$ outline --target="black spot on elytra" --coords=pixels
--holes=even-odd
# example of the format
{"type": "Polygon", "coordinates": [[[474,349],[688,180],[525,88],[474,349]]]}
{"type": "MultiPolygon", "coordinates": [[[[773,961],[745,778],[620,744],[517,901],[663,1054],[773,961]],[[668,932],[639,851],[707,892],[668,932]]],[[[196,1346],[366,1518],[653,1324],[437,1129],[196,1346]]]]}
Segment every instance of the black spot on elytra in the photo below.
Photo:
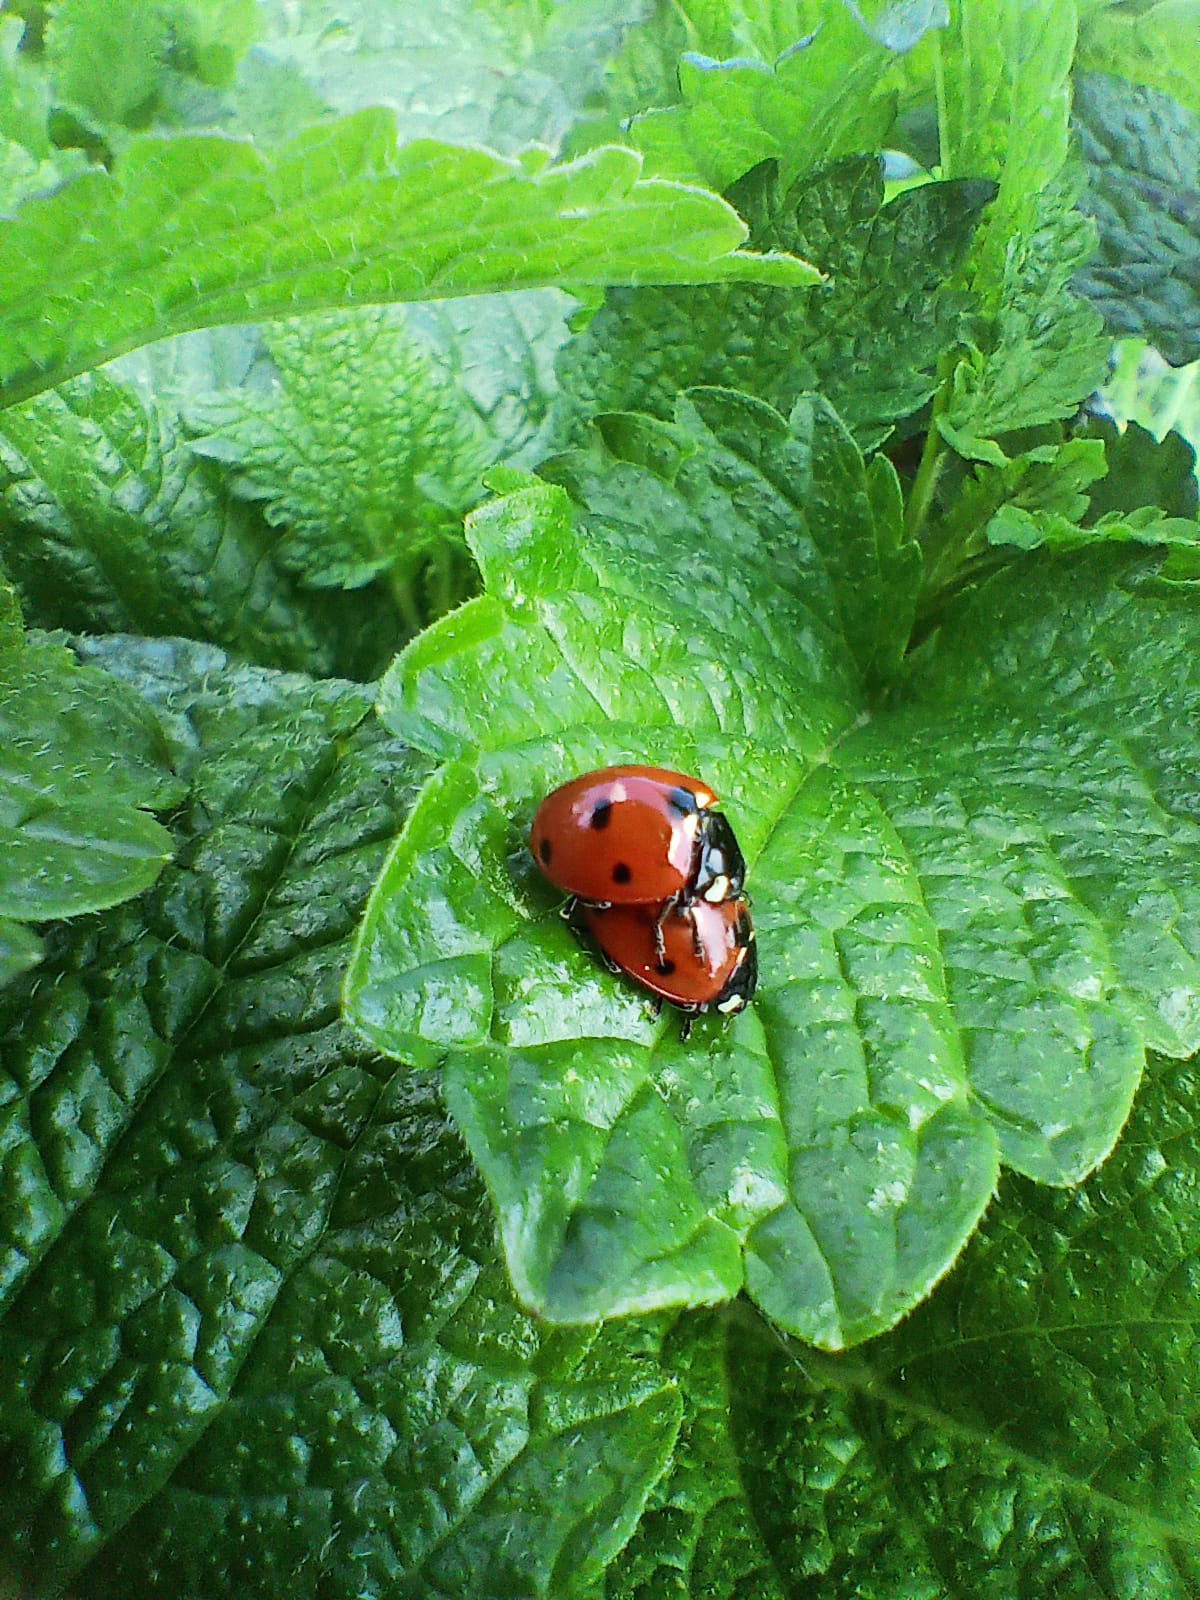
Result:
{"type": "Polygon", "coordinates": [[[539,846],[539,855],[541,860],[544,865],[549,865],[553,854],[551,842],[548,838],[543,838],[539,846]]]}
{"type": "Polygon", "coordinates": [[[629,865],[623,862],[617,862],[612,869],[612,880],[618,884],[628,884],[632,878],[632,871],[629,865]]]}
{"type": "Polygon", "coordinates": [[[695,795],[684,787],[675,787],[670,793],[668,798],[670,806],[682,815],[694,815],[699,809],[695,795]]]}
{"type": "Polygon", "coordinates": [[[603,830],[608,826],[611,819],[612,807],[612,802],[608,800],[601,800],[596,804],[590,819],[590,827],[595,830],[603,830]]]}
{"type": "Polygon", "coordinates": [[[675,973],[676,969],[676,963],[668,958],[664,958],[657,962],[657,969],[659,973],[665,976],[669,976],[675,973]]]}

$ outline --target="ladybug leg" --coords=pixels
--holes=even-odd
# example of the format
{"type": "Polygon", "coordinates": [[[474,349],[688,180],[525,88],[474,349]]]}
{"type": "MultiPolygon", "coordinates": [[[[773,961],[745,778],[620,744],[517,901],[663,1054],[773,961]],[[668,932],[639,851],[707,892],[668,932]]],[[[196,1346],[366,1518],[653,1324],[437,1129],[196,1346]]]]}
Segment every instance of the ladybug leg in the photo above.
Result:
{"type": "Polygon", "coordinates": [[[577,896],[571,895],[559,906],[558,913],[565,921],[573,922],[579,901],[577,896]]]}
{"type": "Polygon", "coordinates": [[[680,1031],[680,1038],[681,1042],[686,1042],[690,1037],[692,1031],[694,1018],[691,1013],[684,1013],[682,1017],[680,1031]]]}
{"type": "Polygon", "coordinates": [[[675,908],[678,900],[678,896],[672,896],[663,902],[654,922],[654,935],[656,959],[660,970],[665,970],[666,955],[665,938],[663,931],[663,925],[666,919],[675,908]]]}
{"type": "Polygon", "coordinates": [[[663,1005],[663,999],[656,995],[651,997],[649,1003],[652,1015],[656,1020],[661,1016],[663,1005]]]}

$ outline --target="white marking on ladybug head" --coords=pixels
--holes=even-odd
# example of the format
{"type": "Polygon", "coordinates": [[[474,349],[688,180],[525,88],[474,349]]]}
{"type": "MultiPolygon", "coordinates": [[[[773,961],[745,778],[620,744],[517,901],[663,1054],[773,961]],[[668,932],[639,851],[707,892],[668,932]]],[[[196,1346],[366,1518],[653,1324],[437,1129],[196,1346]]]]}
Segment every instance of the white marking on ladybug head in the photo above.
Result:
{"type": "Polygon", "coordinates": [[[726,1015],[734,1014],[744,1008],[746,1003],[745,999],[742,995],[736,994],[719,1003],[716,1008],[721,1014],[726,1015]]]}
{"type": "Polygon", "coordinates": [[[715,878],[705,891],[703,897],[708,903],[717,904],[728,898],[730,888],[730,880],[727,875],[721,874],[715,878]]]}

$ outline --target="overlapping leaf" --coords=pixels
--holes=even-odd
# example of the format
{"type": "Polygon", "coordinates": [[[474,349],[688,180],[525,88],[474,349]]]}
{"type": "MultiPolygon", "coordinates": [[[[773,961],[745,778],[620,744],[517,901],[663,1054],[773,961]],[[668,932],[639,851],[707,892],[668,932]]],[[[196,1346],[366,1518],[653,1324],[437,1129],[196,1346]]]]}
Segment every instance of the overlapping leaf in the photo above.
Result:
{"type": "Polygon", "coordinates": [[[1174,364],[1188,363],[1200,356],[1200,223],[1196,194],[1200,147],[1200,119],[1166,94],[1098,74],[1082,75],[1077,86],[1075,116],[1089,181],[1083,207],[1095,218],[1100,232],[1096,259],[1079,272],[1076,285],[1102,313],[1111,332],[1145,336],[1174,364]]]}
{"type": "Polygon", "coordinates": [[[1200,818],[1186,781],[1198,726],[1193,591],[1160,590],[1128,555],[1018,568],[994,581],[944,638],[929,674],[894,710],[871,712],[868,685],[894,673],[917,576],[898,533],[899,501],[886,461],[867,468],[829,411],[802,407],[790,430],[765,406],[700,391],[676,427],[614,418],[601,448],[557,468],[576,503],[529,485],[474,519],[472,538],[489,592],[416,641],[387,680],[380,709],[393,729],[447,764],[426,790],[375,891],[346,990],[352,1017],[378,1045],[404,1059],[446,1060],[446,1095],[497,1200],[511,1273],[524,1299],[552,1318],[571,1320],[729,1295],[742,1286],[781,1324],[827,1346],[854,1342],[893,1323],[945,1270],[980,1215],[1002,1159],[1049,1182],[1074,1182],[1107,1154],[1128,1111],[1147,1042],[1182,1053],[1200,1041],[1200,818]],[[703,1023],[688,1047],[571,941],[525,851],[524,832],[541,793],[576,772],[616,759],[650,759],[704,774],[723,796],[749,856],[762,971],[760,998],[731,1028],[703,1023]]]}
{"type": "Polygon", "coordinates": [[[37,960],[37,941],[21,924],[38,924],[116,905],[151,885],[172,853],[172,836],[152,814],[179,799],[183,787],[172,769],[158,722],[139,699],[102,671],[79,668],[65,648],[50,642],[26,643],[0,639],[0,978],[10,977],[37,960]]]}
{"type": "Polygon", "coordinates": [[[1,1008],[0,1482],[4,1484],[3,1569],[45,1592],[85,1570],[90,1595],[174,1597],[185,1591],[277,1597],[305,1585],[319,1560],[324,1593],[345,1600],[370,1588],[416,1599],[492,1586],[549,1598],[584,1593],[629,1535],[678,1431],[679,1402],[642,1329],[556,1334],[534,1325],[512,1303],[476,1178],[427,1081],[366,1052],[337,1020],[337,994],[347,941],[378,863],[427,763],[384,735],[361,688],[241,668],[211,648],[121,639],[92,652],[120,668],[157,706],[193,787],[180,827],[181,858],[139,905],[56,936],[35,994],[16,985],[1,1008]]]}
{"type": "Polygon", "coordinates": [[[774,163],[763,164],[731,188],[729,198],[750,225],[754,248],[784,250],[821,262],[829,283],[806,291],[715,285],[704,288],[613,290],[583,336],[566,349],[560,369],[564,389],[580,414],[631,408],[670,416],[676,394],[694,384],[721,383],[755,394],[786,413],[802,392],[816,389],[828,398],[864,448],[881,440],[897,420],[918,412],[934,391],[937,359],[956,340],[969,298],[946,287],[963,260],[993,185],[969,181],[924,185],[883,206],[883,175],[878,157],[851,157],[782,189],[774,163]]]}
{"type": "MultiPolygon", "coordinates": [[[[227,647],[244,659],[278,667],[368,677],[380,671],[402,633],[399,619],[386,597],[377,592],[352,596],[309,592],[272,557],[277,537],[254,508],[230,494],[213,466],[190,451],[176,407],[167,397],[146,399],[136,386],[92,373],[0,414],[0,551],[29,611],[41,625],[92,633],[111,631],[182,635],[227,647]]],[[[179,385],[188,398],[195,392],[190,371],[179,385]]]]}
{"type": "Polygon", "coordinates": [[[435,298],[518,288],[633,282],[702,282],[722,279],[802,284],[819,276],[807,263],[739,253],[746,229],[730,206],[696,188],[642,179],[640,156],[609,146],[566,165],[552,166],[544,149],[510,161],[484,149],[419,141],[397,148],[394,118],[380,109],[315,126],[270,151],[218,136],[144,137],[132,140],[111,172],[94,168],[52,195],[28,201],[0,230],[0,398],[14,402],[147,341],[187,329],[365,302],[435,298]]]}
{"type": "MultiPolygon", "coordinates": [[[[634,118],[629,133],[655,173],[723,189],[765,158],[778,160],[786,186],[800,174],[845,155],[881,147],[896,113],[895,71],[903,56],[932,28],[944,27],[949,12],[941,0],[883,6],[870,21],[859,8],[827,0],[810,0],[785,11],[794,30],[786,48],[772,64],[740,55],[723,61],[701,54],[686,54],[680,62],[681,103],[634,118]]],[[[716,8],[717,28],[720,32],[721,8],[716,8]]]]}

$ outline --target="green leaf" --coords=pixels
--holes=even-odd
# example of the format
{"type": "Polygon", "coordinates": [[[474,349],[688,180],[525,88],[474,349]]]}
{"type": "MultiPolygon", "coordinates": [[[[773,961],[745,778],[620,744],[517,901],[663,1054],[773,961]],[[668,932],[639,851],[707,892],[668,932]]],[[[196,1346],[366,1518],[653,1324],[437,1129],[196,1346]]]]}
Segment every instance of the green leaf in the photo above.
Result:
{"type": "MultiPolygon", "coordinates": [[[[1007,518],[1014,527],[1027,513],[1058,519],[1075,529],[1089,507],[1089,494],[1108,469],[1105,447],[1099,438],[1073,438],[1062,443],[1037,445],[1009,459],[996,445],[973,464],[969,476],[964,473],[948,497],[947,507],[925,532],[922,543],[925,565],[925,592],[937,604],[946,586],[960,582],[964,569],[978,575],[972,564],[984,553],[997,518],[1007,518]]],[[[940,426],[956,449],[966,457],[972,450],[973,441],[959,437],[943,420],[940,426]]]]}
{"type": "Polygon", "coordinates": [[[48,160],[54,153],[48,131],[49,93],[45,81],[32,67],[22,51],[26,25],[20,17],[9,14],[0,16],[0,137],[24,147],[35,161],[48,160]]]}
{"type": "MultiPolygon", "coordinates": [[[[148,888],[172,854],[172,836],[148,813],[172,804],[184,792],[169,765],[161,730],[152,713],[137,697],[103,672],[78,667],[68,651],[56,644],[34,644],[0,653],[0,922],[43,922],[112,906],[148,888]]],[[[12,933],[6,965],[29,961],[36,946],[12,933]]]]}
{"type": "MultiPolygon", "coordinates": [[[[705,1331],[719,1344],[733,1413],[727,1427],[740,1446],[737,1473],[779,1588],[765,1595],[817,1592],[826,1600],[913,1595],[1009,1600],[1014,1596],[1126,1596],[1183,1600],[1200,1586],[1200,1531],[1194,1494],[1196,1401],[1193,1266],[1200,1245],[1193,1196],[1200,1174],[1195,1067],[1158,1064],[1149,1078],[1118,1151],[1087,1185],[1067,1193],[1009,1179],[950,1281],[894,1333],[847,1357],[824,1357],[771,1336],[747,1318],[705,1331]]],[[[741,1564],[744,1546],[735,1532],[729,1561],[741,1564]]],[[[720,1572],[720,1551],[708,1550],[708,1561],[720,1572]]]]}
{"type": "Polygon", "coordinates": [[[981,332],[979,345],[956,367],[945,421],[961,436],[957,440],[944,425],[942,430],[956,449],[973,455],[998,434],[1030,428],[1071,415],[1103,381],[1110,346],[1103,334],[1102,319],[1086,300],[1076,297],[1070,286],[1095,246],[1092,226],[1075,208],[1075,182],[1070,175],[1038,194],[1031,228],[1009,239],[992,320],[981,332]]]}
{"type": "Polygon", "coordinates": [[[271,0],[259,6],[264,28],[263,51],[304,77],[328,105],[342,114],[380,105],[394,110],[402,139],[426,138],[482,143],[513,156],[532,141],[556,148],[582,111],[605,87],[605,67],[625,31],[646,9],[640,0],[562,0],[555,4],[489,4],[482,0],[433,0],[420,6],[397,6],[390,0],[348,0],[338,8],[336,48],[331,48],[329,11],[323,0],[303,0],[298,4],[271,0]]]}
{"type": "Polygon", "coordinates": [[[337,987],[348,939],[387,840],[408,807],[425,764],[383,733],[361,688],[240,668],[212,648],[124,640],[96,648],[160,708],[192,783],[179,860],[139,905],[57,939],[35,994],[17,987],[0,1016],[6,1070],[0,1313],[0,1483],[4,1484],[3,1567],[43,1591],[81,1580],[94,1597],[280,1593],[303,1588],[319,1562],[326,1594],[351,1600],[364,1586],[411,1598],[492,1589],[551,1598],[584,1596],[630,1534],[676,1438],[680,1404],[643,1328],[556,1334],[518,1312],[499,1266],[480,1186],[427,1081],[366,1052],[337,1021],[337,987]]]}
{"type": "Polygon", "coordinates": [[[1077,82],[1075,118],[1089,183],[1081,204],[1099,226],[1099,247],[1094,261],[1080,269],[1075,284],[1101,312],[1111,333],[1140,335],[1150,340],[1175,365],[1200,357],[1200,226],[1193,200],[1200,157],[1200,123],[1195,115],[1158,90],[1136,87],[1101,74],[1086,74],[1077,82]]]}
{"type": "Polygon", "coordinates": [[[973,251],[976,288],[994,304],[1005,275],[1008,240],[1032,233],[1045,224],[1038,217],[1039,197],[1059,177],[1069,148],[1070,74],[1076,38],[1076,0],[970,0],[953,8],[949,29],[933,42],[939,58],[939,127],[942,173],[948,177],[989,177],[999,181],[999,195],[973,251]]]}
{"type": "Polygon", "coordinates": [[[1200,112],[1200,37],[1193,0],[1139,0],[1134,4],[1122,3],[1097,5],[1085,8],[1080,16],[1079,67],[1090,73],[1104,73],[1160,91],[1195,112],[1200,112]]]}
{"type": "Polygon", "coordinates": [[[0,986],[36,965],[41,958],[42,948],[40,941],[22,924],[6,917],[0,917],[0,986]]]}
{"type": "Polygon", "coordinates": [[[315,587],[360,587],[385,570],[401,588],[412,584],[422,563],[434,552],[461,539],[461,516],[477,497],[486,447],[453,387],[408,336],[403,322],[382,312],[359,311],[274,326],[265,338],[279,377],[266,395],[242,387],[204,398],[190,408],[189,422],[199,433],[191,447],[231,468],[241,494],[266,501],[266,520],[283,531],[276,552],[279,563],[315,587]]]}
{"type": "Polygon", "coordinates": [[[259,34],[258,0],[171,0],[170,13],[173,35],[173,54],[176,64],[205,83],[217,87],[228,87],[233,81],[238,65],[259,34]]]}
{"type": "Polygon", "coordinates": [[[111,173],[94,169],[49,197],[28,201],[0,231],[0,394],[11,404],[147,341],[192,328],[368,302],[433,298],[546,285],[571,287],[625,281],[692,282],[722,279],[804,284],[819,276],[807,263],[739,253],[745,226],[722,200],[691,188],[642,178],[636,153],[611,146],[564,166],[550,166],[544,150],[512,161],[482,149],[418,141],[397,149],[394,119],[385,111],[368,111],[311,129],[269,152],[216,135],[131,140],[111,173]]]}
{"type": "Polygon", "coordinates": [[[1121,428],[1107,418],[1096,418],[1089,424],[1088,435],[1103,439],[1108,470],[1105,479],[1091,490],[1087,520],[1094,521],[1111,513],[1130,514],[1154,506],[1170,517],[1195,518],[1200,504],[1195,468],[1196,452],[1178,433],[1170,432],[1160,441],[1137,422],[1131,421],[1121,428]]]}
{"type": "Polygon", "coordinates": [[[158,89],[170,31],[168,6],[160,0],[142,0],[132,5],[114,5],[111,0],[59,0],[49,11],[45,33],[45,61],[58,96],[105,123],[132,123],[145,113],[158,89]]]}
{"type": "Polygon", "coordinates": [[[690,289],[613,290],[586,332],[565,351],[560,377],[580,414],[637,407],[669,415],[676,393],[694,384],[729,384],[765,399],[785,414],[804,390],[826,394],[863,447],[878,443],[896,420],[918,411],[934,391],[936,361],[958,332],[967,298],[946,290],[947,281],[961,263],[992,187],[983,183],[930,183],[883,205],[883,177],[876,157],[853,157],[782,190],[772,163],[757,169],[729,190],[729,198],[749,224],[754,249],[789,251],[820,262],[829,280],[824,288],[800,292],[732,285],[690,289]]]}
{"type": "Polygon", "coordinates": [[[276,537],[253,508],[227,493],[214,466],[192,454],[169,400],[143,399],[137,389],[96,373],[0,414],[0,550],[34,622],[81,632],[120,631],[186,635],[227,646],[244,658],[268,664],[370,675],[379,669],[400,636],[400,621],[383,595],[310,595],[271,559],[276,537]]]}
{"type": "Polygon", "coordinates": [[[558,409],[558,378],[555,367],[559,352],[571,337],[568,321],[579,304],[571,297],[551,289],[506,295],[477,296],[442,302],[414,303],[404,309],[408,332],[456,384],[460,405],[474,413],[475,425],[484,438],[488,459],[531,468],[545,459],[561,425],[558,409]]]}
{"type": "Polygon", "coordinates": [[[497,1202],[509,1266],[522,1299],[552,1320],[579,1320],[748,1292],[777,1322],[819,1345],[852,1344],[893,1324],[945,1272],[988,1201],[997,1158],[1046,1182],[1075,1183],[1108,1153],[1126,1117],[1147,1044],[1183,1054],[1200,1043],[1200,819],[1190,785],[1199,708],[1193,594],[1155,585],[1153,561],[1116,552],[1011,567],[979,590],[942,631],[925,676],[885,712],[867,697],[876,661],[864,641],[909,632],[885,551],[904,549],[848,437],[824,408],[799,409],[792,430],[746,398],[699,391],[676,426],[614,418],[599,449],[557,467],[578,505],[532,483],[473,517],[469,533],[489,592],[416,640],[385,681],[380,709],[392,729],[446,764],[426,789],[375,890],[346,984],[348,1013],[379,1048],[421,1064],[446,1059],[446,1097],[497,1202]],[[759,999],[730,1026],[702,1020],[688,1046],[570,939],[524,844],[537,799],[571,774],[618,759],[651,759],[704,775],[722,795],[750,862],[762,977],[759,999]]]}
{"type": "Polygon", "coordinates": [[[778,160],[785,188],[807,171],[842,156],[881,147],[896,114],[895,66],[929,29],[944,26],[948,12],[940,2],[886,7],[869,23],[858,9],[832,0],[813,0],[794,8],[797,32],[773,66],[759,60],[716,60],[707,55],[685,54],[679,68],[682,103],[635,118],[628,131],[655,174],[723,189],[766,158],[778,160]]]}

